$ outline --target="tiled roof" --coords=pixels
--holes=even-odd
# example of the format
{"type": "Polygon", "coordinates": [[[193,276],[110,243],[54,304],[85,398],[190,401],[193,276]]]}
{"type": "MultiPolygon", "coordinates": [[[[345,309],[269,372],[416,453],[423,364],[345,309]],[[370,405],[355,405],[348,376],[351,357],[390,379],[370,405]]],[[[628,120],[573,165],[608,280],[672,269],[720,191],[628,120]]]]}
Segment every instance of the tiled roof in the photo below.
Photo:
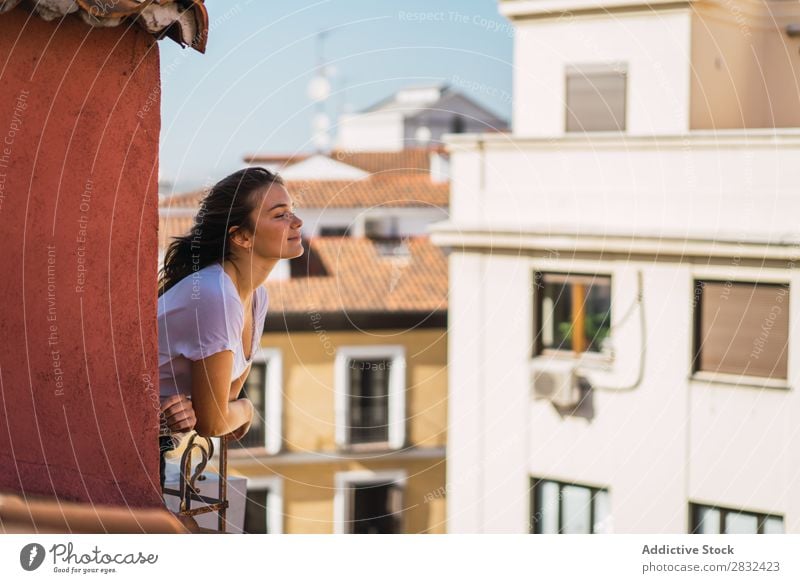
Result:
{"type": "Polygon", "coordinates": [[[50,21],[60,19],[69,14],[75,13],[91,26],[108,27],[116,26],[129,19],[135,19],[136,24],[159,38],[166,36],[183,45],[190,46],[201,53],[205,52],[208,29],[208,14],[202,0],[19,0],[0,0],[0,13],[7,12],[21,4],[33,11],[46,21],[50,21]]]}
{"type": "MultiPolygon", "coordinates": [[[[367,238],[339,237],[317,237],[305,242],[306,254],[314,254],[326,275],[303,277],[267,282],[270,295],[270,308],[287,313],[330,312],[432,312],[446,310],[448,287],[447,260],[440,248],[432,244],[427,237],[410,238],[405,241],[406,255],[382,255],[378,244],[367,238]]],[[[159,223],[159,247],[163,252],[174,236],[187,233],[194,219],[190,214],[169,216],[161,215],[159,223]]]]}
{"type": "Polygon", "coordinates": [[[266,282],[270,300],[270,310],[291,314],[354,312],[431,312],[446,311],[448,290],[447,261],[442,251],[425,237],[411,238],[406,241],[408,256],[382,256],[377,245],[369,239],[344,237],[319,237],[309,241],[306,253],[314,253],[319,257],[328,275],[296,278],[266,282]]]}
{"type": "Polygon", "coordinates": [[[159,249],[165,251],[167,247],[172,240],[172,237],[187,234],[192,225],[194,220],[193,216],[188,215],[182,216],[162,216],[159,217],[159,230],[158,234],[159,240],[159,249]]]}
{"type": "Polygon", "coordinates": [[[208,191],[201,189],[173,195],[159,197],[159,209],[170,211],[180,209],[191,209],[196,210],[199,206],[200,201],[208,191]]]}
{"type": "Polygon", "coordinates": [[[381,206],[392,207],[422,207],[426,206],[447,207],[449,203],[449,183],[433,183],[428,174],[416,175],[403,173],[399,175],[378,175],[358,181],[314,181],[288,182],[287,188],[300,207],[315,208],[349,208],[381,206]]]}
{"type": "MultiPolygon", "coordinates": [[[[374,174],[378,174],[391,171],[395,173],[406,172],[414,174],[423,173],[428,173],[430,169],[430,153],[435,152],[444,152],[444,148],[410,148],[398,151],[388,152],[334,150],[327,155],[335,160],[361,169],[374,174]]],[[[245,162],[252,164],[281,164],[286,167],[309,158],[310,154],[298,153],[286,155],[249,155],[244,158],[245,162]]]]}
{"type": "MultiPolygon", "coordinates": [[[[407,255],[382,255],[378,244],[367,238],[337,237],[318,237],[305,242],[306,254],[313,254],[327,275],[294,278],[267,282],[270,295],[270,308],[288,313],[329,312],[356,312],[369,311],[398,312],[445,311],[447,307],[448,280],[447,275],[447,260],[440,248],[430,243],[427,237],[409,238],[405,243],[407,255]]],[[[188,233],[194,217],[188,216],[161,216],[159,223],[159,247],[163,252],[174,236],[188,233]]]]}
{"type": "MultiPolygon", "coordinates": [[[[428,206],[445,207],[449,206],[449,183],[433,182],[427,174],[415,174],[403,171],[398,174],[390,172],[355,181],[339,180],[319,180],[291,181],[287,183],[287,188],[300,208],[353,208],[378,206],[395,207],[424,207],[428,206]]],[[[199,190],[162,198],[159,203],[161,209],[193,209],[198,207],[200,201],[205,194],[204,190],[199,190]]]]}
{"type": "Polygon", "coordinates": [[[373,174],[379,174],[389,172],[395,173],[406,172],[414,174],[421,173],[428,173],[430,169],[430,156],[433,151],[442,152],[442,149],[424,149],[417,148],[391,152],[332,151],[331,157],[336,160],[362,169],[373,174]]]}

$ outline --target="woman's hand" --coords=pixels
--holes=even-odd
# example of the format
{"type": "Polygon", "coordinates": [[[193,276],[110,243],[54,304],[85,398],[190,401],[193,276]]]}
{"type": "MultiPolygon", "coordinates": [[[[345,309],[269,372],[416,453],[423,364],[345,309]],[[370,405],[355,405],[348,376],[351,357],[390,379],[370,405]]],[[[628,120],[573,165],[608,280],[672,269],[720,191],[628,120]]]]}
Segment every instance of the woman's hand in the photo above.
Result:
{"type": "Polygon", "coordinates": [[[246,403],[247,411],[248,411],[246,423],[230,433],[230,437],[238,441],[242,439],[248,432],[252,422],[254,413],[254,407],[249,399],[239,399],[235,402],[246,403]]]}
{"type": "Polygon", "coordinates": [[[189,431],[194,428],[196,421],[195,411],[192,406],[191,400],[185,395],[174,395],[164,400],[161,404],[161,414],[171,432],[180,432],[189,431]]]}

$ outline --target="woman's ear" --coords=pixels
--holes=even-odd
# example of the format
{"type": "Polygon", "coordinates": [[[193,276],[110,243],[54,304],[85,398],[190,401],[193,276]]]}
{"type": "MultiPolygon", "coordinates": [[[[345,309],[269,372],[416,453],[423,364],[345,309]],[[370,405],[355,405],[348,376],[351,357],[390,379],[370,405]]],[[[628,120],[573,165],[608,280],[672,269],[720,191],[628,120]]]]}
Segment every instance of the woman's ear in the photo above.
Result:
{"type": "Polygon", "coordinates": [[[251,248],[252,243],[250,235],[247,231],[239,226],[233,226],[229,228],[228,233],[231,242],[240,247],[247,249],[251,248]]]}

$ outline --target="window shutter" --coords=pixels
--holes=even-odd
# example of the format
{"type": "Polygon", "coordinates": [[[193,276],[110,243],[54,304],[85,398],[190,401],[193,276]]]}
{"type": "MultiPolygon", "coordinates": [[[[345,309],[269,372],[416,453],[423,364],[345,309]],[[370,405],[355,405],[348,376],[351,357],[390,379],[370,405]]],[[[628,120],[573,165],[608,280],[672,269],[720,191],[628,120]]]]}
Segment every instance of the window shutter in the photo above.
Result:
{"type": "Polygon", "coordinates": [[[626,115],[626,73],[619,71],[595,72],[583,72],[575,70],[566,73],[566,132],[602,131],[625,131],[626,115]]]}
{"type": "Polygon", "coordinates": [[[698,370],[704,371],[782,379],[787,379],[789,293],[787,285],[717,282],[698,282],[700,301],[696,345],[698,370]]]}

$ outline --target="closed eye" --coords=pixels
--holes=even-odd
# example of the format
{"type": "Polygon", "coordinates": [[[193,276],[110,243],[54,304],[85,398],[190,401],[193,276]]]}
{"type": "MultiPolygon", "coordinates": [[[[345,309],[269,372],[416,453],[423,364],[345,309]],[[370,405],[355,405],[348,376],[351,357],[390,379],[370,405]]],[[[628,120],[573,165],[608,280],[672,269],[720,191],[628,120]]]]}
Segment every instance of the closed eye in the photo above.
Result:
{"type": "Polygon", "coordinates": [[[276,218],[283,218],[289,215],[289,214],[293,214],[296,212],[296,208],[293,207],[291,211],[286,211],[282,212],[277,215],[276,214],[276,218]]]}

